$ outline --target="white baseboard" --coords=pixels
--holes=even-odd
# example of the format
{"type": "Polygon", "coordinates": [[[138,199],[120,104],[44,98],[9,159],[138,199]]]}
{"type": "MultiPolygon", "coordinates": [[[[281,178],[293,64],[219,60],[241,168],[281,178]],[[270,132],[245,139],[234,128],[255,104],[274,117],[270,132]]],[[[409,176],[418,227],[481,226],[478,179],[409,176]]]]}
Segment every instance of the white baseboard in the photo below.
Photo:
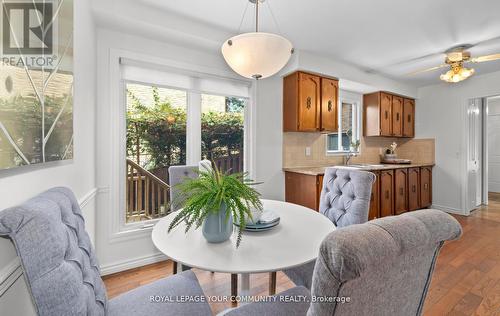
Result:
{"type": "Polygon", "coordinates": [[[439,205],[435,204],[432,204],[430,208],[431,208],[443,211],[449,213],[460,215],[466,215],[463,210],[446,206],[439,205]]]}
{"type": "Polygon", "coordinates": [[[114,263],[101,266],[101,275],[107,275],[127,270],[158,262],[163,261],[168,259],[163,253],[158,253],[153,255],[137,258],[126,260],[119,262],[114,263]]]}

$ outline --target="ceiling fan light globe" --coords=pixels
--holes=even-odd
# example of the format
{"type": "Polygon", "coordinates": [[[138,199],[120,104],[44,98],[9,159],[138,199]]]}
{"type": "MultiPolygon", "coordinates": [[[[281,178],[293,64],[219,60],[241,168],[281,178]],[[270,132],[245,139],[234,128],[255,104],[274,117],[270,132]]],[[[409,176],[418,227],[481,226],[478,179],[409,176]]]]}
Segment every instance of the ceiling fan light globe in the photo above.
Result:
{"type": "Polygon", "coordinates": [[[237,35],[224,42],[221,48],[222,55],[227,63],[235,72],[244,77],[257,79],[270,77],[280,71],[288,62],[292,54],[293,47],[290,41],[283,37],[272,33],[254,32],[237,35]]]}

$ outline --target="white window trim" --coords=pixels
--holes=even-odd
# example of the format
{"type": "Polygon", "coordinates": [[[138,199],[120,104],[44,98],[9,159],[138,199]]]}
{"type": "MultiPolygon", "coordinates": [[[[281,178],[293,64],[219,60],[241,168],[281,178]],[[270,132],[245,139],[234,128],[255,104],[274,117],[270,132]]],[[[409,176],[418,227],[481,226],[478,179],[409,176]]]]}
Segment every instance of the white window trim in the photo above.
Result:
{"type": "MultiPolygon", "coordinates": [[[[154,225],[159,219],[150,220],[132,224],[125,224],[125,194],[126,166],[125,162],[126,152],[126,133],[125,106],[126,94],[124,86],[125,80],[121,79],[120,64],[120,58],[126,58],[140,62],[147,60],[149,64],[154,64],[173,69],[195,73],[201,75],[214,76],[229,80],[237,80],[248,84],[250,91],[249,103],[245,110],[244,155],[244,170],[251,175],[256,173],[255,167],[256,153],[254,144],[256,129],[255,115],[256,111],[255,100],[255,82],[241,78],[228,71],[144,55],[124,50],[109,49],[109,101],[110,106],[109,117],[110,131],[108,140],[110,145],[108,161],[102,162],[104,166],[110,166],[109,187],[100,187],[99,192],[108,193],[109,198],[108,219],[109,226],[108,233],[108,240],[111,244],[150,235],[154,225]]],[[[198,152],[201,159],[201,148],[189,148],[189,142],[192,146],[198,137],[201,144],[201,130],[199,135],[186,140],[186,146],[193,158],[198,152]]],[[[188,103],[188,111],[199,112],[199,120],[201,124],[201,98],[199,110],[195,107],[190,108],[188,103]]],[[[187,122],[187,128],[194,128],[194,126],[189,127],[190,122],[187,122]]],[[[195,123],[196,119],[191,121],[191,125],[195,123]]],[[[187,161],[187,163],[198,163],[193,161],[187,161]]]]}
{"type": "MultiPolygon", "coordinates": [[[[362,104],[361,100],[354,99],[343,96],[341,91],[340,94],[337,107],[338,115],[337,114],[338,121],[338,148],[342,148],[341,144],[342,140],[341,134],[342,124],[342,116],[341,118],[342,110],[342,103],[352,104],[357,114],[353,116],[353,123],[356,123],[358,127],[357,132],[356,138],[361,141],[362,129],[362,104]]],[[[326,156],[345,156],[349,154],[353,153],[357,155],[361,154],[361,145],[356,152],[349,150],[328,150],[328,141],[326,138],[325,144],[325,148],[326,156]]],[[[328,138],[329,133],[324,136],[328,138]]]]}

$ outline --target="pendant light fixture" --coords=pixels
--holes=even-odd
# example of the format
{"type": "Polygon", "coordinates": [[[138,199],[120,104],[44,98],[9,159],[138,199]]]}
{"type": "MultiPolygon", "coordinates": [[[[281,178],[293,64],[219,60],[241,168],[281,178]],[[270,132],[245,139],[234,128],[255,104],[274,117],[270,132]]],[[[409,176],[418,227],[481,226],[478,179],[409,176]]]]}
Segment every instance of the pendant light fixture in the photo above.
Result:
{"type": "Polygon", "coordinates": [[[293,48],[291,42],[285,38],[279,35],[270,33],[259,32],[259,3],[263,3],[265,0],[248,0],[255,5],[255,17],[256,23],[255,28],[255,32],[244,33],[233,37],[224,42],[221,49],[224,58],[229,66],[237,73],[244,77],[258,79],[270,77],[282,69],[288,62],[293,52],[293,48]]]}

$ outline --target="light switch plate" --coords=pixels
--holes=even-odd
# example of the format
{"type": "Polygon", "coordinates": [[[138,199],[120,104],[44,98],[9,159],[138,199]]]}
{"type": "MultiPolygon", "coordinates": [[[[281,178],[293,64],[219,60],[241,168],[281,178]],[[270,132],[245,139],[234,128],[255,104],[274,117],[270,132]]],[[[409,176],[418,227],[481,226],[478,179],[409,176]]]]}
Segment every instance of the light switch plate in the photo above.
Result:
{"type": "Polygon", "coordinates": [[[305,155],[307,156],[311,156],[311,147],[305,147],[305,155]]]}

